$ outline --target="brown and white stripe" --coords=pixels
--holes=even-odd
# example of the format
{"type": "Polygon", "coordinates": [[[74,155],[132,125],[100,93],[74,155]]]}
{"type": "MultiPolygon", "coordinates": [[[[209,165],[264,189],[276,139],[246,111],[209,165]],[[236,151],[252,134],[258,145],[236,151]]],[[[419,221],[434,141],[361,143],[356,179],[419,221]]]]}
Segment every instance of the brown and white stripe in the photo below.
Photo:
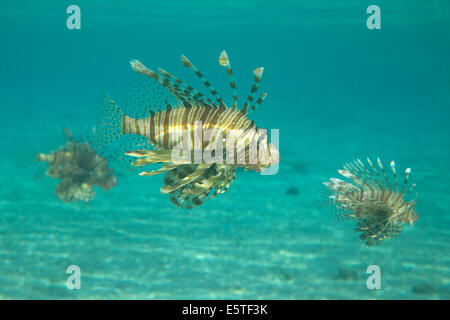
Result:
{"type": "MultiPolygon", "coordinates": [[[[194,129],[196,123],[201,123],[201,128],[204,133],[210,129],[217,129],[222,133],[225,139],[227,135],[239,141],[240,135],[247,131],[248,129],[255,128],[253,121],[249,120],[245,114],[238,110],[234,110],[230,108],[221,107],[199,106],[194,105],[189,107],[179,106],[173,108],[169,106],[164,110],[151,114],[148,118],[138,119],[123,115],[122,126],[122,134],[135,134],[147,137],[149,140],[159,148],[170,149],[177,145],[183,137],[183,133],[194,139],[194,129]]],[[[248,133],[241,138],[248,140],[248,133]]],[[[188,145],[193,146],[195,141],[190,141],[188,145]]]]}
{"type": "Polygon", "coordinates": [[[404,182],[400,189],[394,160],[390,163],[391,177],[386,172],[379,158],[377,160],[378,168],[367,158],[368,167],[364,165],[362,161],[358,159],[352,163],[345,164],[343,169],[338,171],[347,181],[334,178],[324,183],[332,192],[331,198],[332,204],[336,207],[339,220],[344,220],[349,218],[358,220],[358,226],[355,230],[362,232],[361,239],[366,241],[367,245],[377,244],[386,238],[395,236],[400,230],[403,223],[413,224],[419,218],[414,208],[416,200],[407,201],[406,198],[416,186],[412,183],[406,191],[411,171],[408,167],[404,173],[404,182]]]}
{"type": "MultiPolygon", "coordinates": [[[[99,123],[96,141],[103,145],[118,139],[123,135],[134,134],[146,138],[155,148],[134,144],[138,139],[131,139],[131,148],[124,152],[127,156],[138,158],[130,164],[138,168],[156,163],[165,163],[157,170],[139,173],[140,175],[149,176],[165,172],[164,185],[160,192],[170,194],[171,202],[180,207],[191,208],[203,203],[206,199],[226,191],[235,177],[236,167],[242,166],[249,170],[260,170],[280,162],[277,148],[269,143],[266,131],[257,128],[254,122],[246,116],[264,101],[265,93],[257,99],[255,97],[264,68],[258,68],[254,70],[255,79],[246,103],[239,110],[236,86],[232,69],[226,52],[222,50],[219,60],[220,65],[224,66],[230,81],[229,85],[232,90],[232,108],[227,107],[223,99],[201,72],[185,56],[181,56],[181,63],[196,75],[208,90],[213,100],[163,69],[158,67],[158,72],[152,71],[136,60],[130,62],[132,69],[153,79],[168,90],[176,101],[167,102],[163,110],[152,110],[146,118],[138,119],[125,115],[122,111],[108,95],[104,97],[102,113],[103,118],[99,123]],[[189,150],[197,151],[199,145],[202,151],[211,151],[210,155],[203,153],[202,163],[190,162],[185,159],[176,159],[173,155],[180,143],[189,150]],[[217,150],[223,150],[226,157],[225,162],[220,161],[217,150]],[[212,156],[212,151],[216,151],[211,162],[204,158],[212,156]],[[233,162],[229,162],[230,148],[233,162]],[[253,157],[250,153],[256,151],[258,155],[253,157]],[[262,157],[258,156],[261,150],[262,157]]],[[[163,101],[157,96],[155,101],[163,101]]]]}

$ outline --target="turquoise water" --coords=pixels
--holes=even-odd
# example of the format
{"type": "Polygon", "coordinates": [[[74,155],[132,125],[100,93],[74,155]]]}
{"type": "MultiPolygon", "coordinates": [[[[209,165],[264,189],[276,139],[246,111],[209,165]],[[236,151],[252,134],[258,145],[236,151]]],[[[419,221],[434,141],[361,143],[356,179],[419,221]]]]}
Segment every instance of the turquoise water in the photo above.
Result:
{"type": "Polygon", "coordinates": [[[147,1],[44,1],[0,2],[0,83],[2,168],[0,174],[0,299],[450,299],[450,198],[447,191],[450,180],[450,64],[449,1],[442,1],[321,1],[147,1]],[[45,175],[46,165],[34,163],[36,152],[50,152],[63,143],[62,127],[79,133],[93,125],[93,111],[103,90],[118,98],[138,75],[129,68],[129,60],[138,59],[153,69],[161,66],[204,92],[200,82],[178,62],[182,53],[193,61],[228,102],[231,97],[226,74],[217,62],[221,50],[227,49],[234,71],[240,99],[248,95],[255,67],[265,66],[260,92],[270,93],[262,106],[249,116],[261,127],[279,129],[281,161],[277,175],[262,176],[254,172],[239,171],[229,190],[191,211],[176,209],[160,191],[162,176],[142,177],[117,170],[118,186],[107,191],[98,190],[94,201],[87,203],[62,203],[53,193],[58,182],[45,175]],[[344,163],[368,156],[396,162],[400,169],[412,167],[412,180],[417,184],[419,221],[396,237],[370,249],[361,244],[351,222],[340,224],[333,222],[328,211],[315,205],[321,182],[335,176],[344,163]],[[366,29],[366,7],[377,3],[381,9],[381,30],[366,29]],[[81,30],[66,29],[66,7],[76,3],[81,9],[81,30]],[[381,266],[381,290],[369,290],[366,285],[368,265],[381,266]],[[81,290],[69,290],[66,286],[68,265],[78,265],[81,270],[81,290]],[[291,187],[298,189],[298,195],[286,194],[291,187]]]}

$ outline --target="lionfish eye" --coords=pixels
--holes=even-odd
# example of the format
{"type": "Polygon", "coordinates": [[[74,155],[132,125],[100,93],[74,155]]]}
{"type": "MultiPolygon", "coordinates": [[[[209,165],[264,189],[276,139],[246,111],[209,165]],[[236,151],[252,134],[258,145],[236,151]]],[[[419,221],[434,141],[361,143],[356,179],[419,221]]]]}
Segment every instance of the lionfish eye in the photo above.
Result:
{"type": "Polygon", "coordinates": [[[258,139],[258,143],[259,143],[266,139],[267,138],[266,134],[263,134],[259,135],[258,139]]]}

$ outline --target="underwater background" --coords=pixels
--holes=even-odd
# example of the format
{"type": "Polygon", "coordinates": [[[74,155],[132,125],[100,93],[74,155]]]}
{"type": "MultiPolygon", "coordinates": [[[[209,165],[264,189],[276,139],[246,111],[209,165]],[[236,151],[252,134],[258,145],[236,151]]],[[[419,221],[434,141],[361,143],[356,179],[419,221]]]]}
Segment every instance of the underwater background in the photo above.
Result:
{"type": "Polygon", "coordinates": [[[100,1],[1,1],[0,5],[0,104],[1,108],[0,219],[0,299],[450,299],[450,126],[450,2],[446,0],[349,1],[275,0],[217,1],[100,1]],[[140,77],[129,66],[130,59],[138,59],[154,70],[160,66],[204,92],[201,82],[179,62],[181,53],[190,58],[229,103],[231,98],[227,75],[218,62],[219,52],[225,49],[231,60],[241,103],[248,94],[253,79],[252,70],[260,66],[266,67],[259,90],[270,93],[262,106],[249,116],[261,128],[279,129],[281,161],[277,175],[266,175],[240,170],[228,191],[192,210],[176,209],[160,191],[163,176],[143,177],[123,171],[115,164],[118,186],[106,191],[97,188],[94,200],[88,203],[62,202],[54,194],[58,180],[45,176],[46,164],[36,162],[36,153],[53,151],[65,142],[63,127],[76,134],[92,129],[95,108],[104,89],[113,97],[121,97],[131,81],[140,77]],[[374,247],[363,246],[352,222],[336,223],[331,219],[329,210],[316,205],[324,181],[335,176],[345,162],[379,156],[386,164],[394,159],[400,171],[410,166],[418,194],[416,208],[420,219],[412,227],[407,225],[399,235],[374,247]],[[67,6],[74,4],[81,8],[81,31],[66,28],[67,6]],[[381,30],[368,30],[366,8],[374,3],[381,8],[381,30]],[[81,270],[81,290],[69,290],[66,286],[68,265],[78,265],[81,270]],[[381,290],[368,290],[366,268],[377,264],[381,271],[381,290]]]}

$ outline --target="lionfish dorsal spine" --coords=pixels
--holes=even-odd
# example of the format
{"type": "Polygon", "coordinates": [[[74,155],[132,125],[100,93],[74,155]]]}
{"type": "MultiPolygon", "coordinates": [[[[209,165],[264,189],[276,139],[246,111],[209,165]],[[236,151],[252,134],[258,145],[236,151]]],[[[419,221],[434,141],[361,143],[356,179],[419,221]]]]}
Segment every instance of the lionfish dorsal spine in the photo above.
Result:
{"type": "Polygon", "coordinates": [[[233,104],[232,109],[235,110],[237,109],[238,103],[237,90],[235,81],[231,65],[227,54],[225,50],[223,50],[220,55],[219,60],[219,64],[222,66],[226,68],[226,70],[227,74],[230,79],[230,84],[229,82],[230,87],[232,90],[232,98],[233,104]]]}
{"type": "Polygon", "coordinates": [[[404,183],[401,190],[400,194],[402,194],[403,196],[406,186],[408,185],[410,173],[411,173],[411,169],[409,168],[408,167],[405,171],[404,176],[405,176],[404,183]]]}
{"type": "Polygon", "coordinates": [[[384,189],[386,186],[381,176],[376,168],[373,164],[369,157],[366,158],[366,159],[369,165],[373,172],[372,175],[374,180],[375,180],[377,185],[380,189],[384,189]],[[376,177],[374,175],[373,177],[373,173],[375,173],[376,177]]]}
{"type": "Polygon", "coordinates": [[[396,172],[395,163],[396,162],[392,161],[391,160],[390,165],[394,178],[394,192],[397,192],[398,188],[397,176],[396,172]]]}
{"type": "Polygon", "coordinates": [[[255,77],[252,86],[251,91],[248,97],[247,96],[247,100],[244,104],[242,110],[244,113],[248,113],[256,109],[256,106],[260,104],[264,99],[267,94],[263,94],[262,96],[265,96],[261,99],[258,99],[257,103],[255,105],[254,101],[256,93],[259,87],[259,84],[261,80],[264,69],[263,67],[260,67],[253,70],[253,73],[255,77]],[[250,105],[250,110],[248,110],[248,109],[250,105]]]}
{"type": "Polygon", "coordinates": [[[357,159],[356,161],[356,165],[370,183],[371,185],[371,190],[374,191],[381,188],[382,189],[383,187],[378,181],[377,179],[363,163],[360,159],[357,159]]]}
{"type": "MultiPolygon", "coordinates": [[[[172,83],[162,76],[152,70],[148,69],[143,63],[138,60],[132,60],[131,59],[130,64],[133,70],[141,74],[143,74],[155,80],[172,93],[176,96],[178,97],[177,91],[175,89],[172,84],[172,83]]],[[[180,100],[185,101],[187,100],[182,97],[181,96],[180,100]]]]}
{"type": "Polygon", "coordinates": [[[345,177],[346,177],[352,180],[363,189],[366,187],[370,189],[372,191],[376,188],[370,180],[358,167],[356,161],[354,166],[352,163],[347,163],[347,164],[343,166],[345,170],[339,170],[338,172],[345,177]]]}
{"type": "Polygon", "coordinates": [[[416,186],[416,184],[412,184],[410,188],[409,188],[407,192],[405,192],[405,195],[407,195],[413,191],[416,186]]]}
{"type": "Polygon", "coordinates": [[[183,65],[187,68],[192,70],[197,77],[202,81],[205,87],[209,90],[212,95],[217,101],[219,104],[219,106],[226,106],[223,101],[222,97],[219,94],[214,88],[211,84],[206,78],[195,66],[188,58],[183,55],[181,55],[181,61],[183,65]]]}
{"type": "Polygon", "coordinates": [[[377,158],[377,163],[382,172],[388,188],[390,192],[391,191],[392,191],[391,185],[390,184],[389,179],[380,159],[381,158],[377,158]]]}
{"type": "Polygon", "coordinates": [[[351,163],[347,163],[347,164],[343,166],[344,170],[338,170],[338,173],[347,178],[352,180],[355,183],[361,188],[364,188],[365,185],[369,186],[371,189],[371,185],[364,178],[359,172],[351,163]]]}
{"type": "Polygon", "coordinates": [[[183,101],[183,99],[188,100],[191,104],[195,101],[204,105],[214,105],[213,101],[188,84],[183,81],[177,77],[171,74],[167,71],[161,68],[158,68],[158,72],[162,75],[170,86],[176,91],[175,95],[183,101]]]}
{"type": "Polygon", "coordinates": [[[159,69],[160,74],[149,69],[137,60],[130,61],[132,69],[141,74],[147,75],[149,77],[155,80],[164,87],[170,92],[185,105],[190,105],[196,102],[207,105],[212,104],[212,101],[205,97],[207,99],[206,103],[203,99],[204,96],[200,93],[194,90],[190,90],[192,87],[186,84],[166,71],[160,68],[159,69]]]}

